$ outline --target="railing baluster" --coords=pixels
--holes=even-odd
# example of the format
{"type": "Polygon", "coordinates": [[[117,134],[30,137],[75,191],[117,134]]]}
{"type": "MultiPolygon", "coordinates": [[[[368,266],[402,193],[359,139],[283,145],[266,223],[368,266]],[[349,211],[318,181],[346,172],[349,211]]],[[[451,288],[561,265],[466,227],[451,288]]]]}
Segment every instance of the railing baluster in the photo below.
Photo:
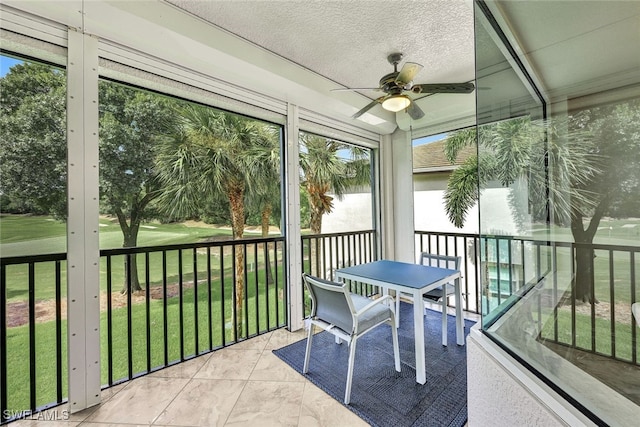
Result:
{"type": "MultiPolygon", "coordinates": [[[[630,250],[630,293],[631,301],[637,301],[636,288],[637,283],[636,282],[635,255],[636,252],[630,250]]],[[[633,318],[632,320],[631,337],[632,359],[632,363],[637,364],[638,362],[638,343],[637,328],[633,327],[633,318]]],[[[637,322],[640,322],[640,319],[636,319],[637,322]]]]}
{"type": "Polygon", "coordinates": [[[576,274],[575,267],[575,262],[576,248],[575,244],[572,244],[570,250],[570,260],[571,282],[571,346],[576,347],[576,286],[575,275],[576,274]]]}
{"type": "Polygon", "coordinates": [[[127,297],[126,295],[127,303],[127,349],[128,359],[127,363],[128,375],[128,379],[133,379],[133,365],[132,361],[133,357],[133,349],[132,326],[132,273],[131,261],[135,254],[127,254],[126,256],[127,288],[127,297]]]}
{"type": "MultiPolygon", "coordinates": [[[[225,283],[224,260],[224,247],[220,246],[219,266],[220,276],[220,293],[221,319],[222,331],[221,329],[222,337],[222,347],[226,346],[226,324],[225,301],[225,283]]],[[[232,313],[234,312],[232,305],[232,313]]]]}
{"type": "Polygon", "coordinates": [[[169,363],[168,348],[168,312],[167,289],[167,251],[163,249],[162,254],[162,275],[163,309],[163,340],[164,362],[164,366],[167,366],[169,363]]]}
{"type": "MultiPolygon", "coordinates": [[[[274,252],[273,256],[274,262],[274,282],[275,310],[276,324],[280,324],[279,305],[279,289],[278,285],[279,281],[278,264],[279,266],[278,258],[277,253],[278,255],[278,242],[274,242],[274,252]]],[[[286,300],[286,292],[283,292],[285,298],[286,300]]],[[[303,297],[304,300],[304,293],[302,293],[303,297]]]]}
{"type": "Polygon", "coordinates": [[[192,250],[193,262],[193,278],[194,300],[194,311],[193,315],[194,329],[194,354],[197,355],[199,354],[199,327],[198,304],[198,275],[197,248],[194,247],[192,250]]]}
{"type": "MultiPolygon", "coordinates": [[[[558,286],[557,263],[554,269],[553,280],[553,287],[552,285],[553,293],[553,297],[552,301],[553,307],[553,321],[554,339],[557,343],[558,339],[558,302],[557,298],[558,292],[558,286]]],[[[555,244],[552,249],[554,258],[557,260],[557,247],[555,244]]]]}
{"type": "Polygon", "coordinates": [[[3,262],[0,266],[0,422],[4,422],[10,418],[7,412],[8,406],[7,394],[8,389],[7,385],[8,381],[7,350],[7,314],[6,310],[7,306],[7,280],[6,267],[3,262]]]}
{"type": "MultiPolygon", "coordinates": [[[[256,334],[260,332],[260,320],[259,297],[259,288],[258,265],[259,267],[258,258],[258,244],[254,242],[253,246],[254,252],[254,288],[255,292],[254,296],[255,314],[255,318],[256,334]]],[[[265,292],[266,290],[266,275],[265,273],[265,292]]]]}
{"type": "Polygon", "coordinates": [[[145,307],[146,329],[146,353],[147,373],[151,371],[152,367],[151,363],[151,324],[150,301],[150,269],[149,265],[150,257],[149,252],[145,252],[145,307]]]}
{"type": "Polygon", "coordinates": [[[179,301],[178,305],[179,313],[179,339],[180,361],[185,361],[184,352],[184,306],[183,283],[183,254],[182,249],[178,249],[178,295],[179,301]]]}
{"type": "MultiPolygon", "coordinates": [[[[211,247],[206,247],[207,265],[207,295],[208,305],[207,303],[208,321],[208,350],[213,350],[213,331],[212,298],[212,286],[211,263],[211,247]]],[[[222,325],[222,329],[224,332],[224,321],[222,325]]]]}
{"type": "Polygon", "coordinates": [[[35,316],[35,263],[31,261],[28,265],[28,291],[29,299],[28,303],[29,309],[29,359],[30,365],[29,369],[30,385],[30,407],[31,411],[35,411],[36,407],[36,345],[35,316]]]}
{"type": "MultiPolygon", "coordinates": [[[[594,353],[596,350],[596,320],[595,303],[591,303],[591,349],[594,353]]],[[[590,270],[591,294],[593,301],[595,301],[595,288],[594,261],[592,256],[590,262],[591,267],[590,270]]],[[[595,256],[595,250],[594,253],[595,256]]]]}
{"type": "Polygon", "coordinates": [[[615,294],[614,277],[615,277],[613,257],[614,253],[612,249],[608,251],[609,275],[609,282],[610,296],[611,308],[610,313],[611,317],[610,321],[611,323],[610,327],[611,347],[611,355],[615,358],[616,353],[615,330],[615,314],[616,310],[615,299],[615,294]]]}
{"type": "Polygon", "coordinates": [[[244,289],[243,290],[244,299],[243,303],[244,307],[244,319],[243,338],[249,338],[249,321],[248,310],[249,312],[248,303],[248,288],[249,290],[248,281],[248,270],[247,265],[248,251],[246,243],[242,245],[243,263],[243,273],[244,277],[243,284],[244,289]]]}
{"type": "Polygon", "coordinates": [[[236,273],[236,265],[235,267],[236,259],[236,245],[232,245],[232,256],[231,260],[232,272],[232,298],[233,328],[233,343],[238,342],[238,319],[237,306],[236,273]]]}
{"type": "Polygon", "coordinates": [[[112,303],[111,299],[112,289],[112,257],[108,254],[106,257],[106,277],[107,281],[106,288],[106,295],[107,311],[106,315],[107,319],[107,352],[108,356],[107,360],[108,370],[108,385],[113,386],[113,336],[112,313],[112,303]]]}
{"type": "Polygon", "coordinates": [[[263,254],[265,270],[265,281],[264,285],[265,291],[266,325],[266,330],[268,331],[272,330],[271,326],[270,317],[270,289],[275,282],[270,282],[272,275],[271,258],[269,255],[269,242],[264,242],[262,246],[263,248],[263,254]]]}
{"type": "Polygon", "coordinates": [[[61,261],[55,261],[55,292],[56,314],[55,318],[56,328],[56,403],[61,403],[63,400],[63,387],[62,371],[63,373],[62,365],[63,361],[62,352],[62,335],[61,290],[62,286],[61,273],[61,261]]]}

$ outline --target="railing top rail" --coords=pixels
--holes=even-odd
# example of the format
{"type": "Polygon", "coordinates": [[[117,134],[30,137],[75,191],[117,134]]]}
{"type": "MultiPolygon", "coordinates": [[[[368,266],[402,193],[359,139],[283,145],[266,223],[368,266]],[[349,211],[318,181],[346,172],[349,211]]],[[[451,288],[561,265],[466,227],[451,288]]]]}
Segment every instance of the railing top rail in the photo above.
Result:
{"type": "Polygon", "coordinates": [[[4,266],[7,265],[12,265],[29,263],[44,262],[64,261],[68,258],[66,253],[53,253],[51,254],[27,255],[12,256],[6,257],[0,257],[0,265],[4,266]]]}
{"type": "Polygon", "coordinates": [[[100,250],[100,255],[103,256],[125,255],[126,254],[137,253],[156,252],[174,250],[192,249],[197,248],[216,247],[251,244],[258,243],[266,243],[284,241],[284,236],[273,237],[245,238],[237,240],[231,239],[227,240],[179,244],[155,246],[142,246],[127,248],[122,248],[104,249],[100,250]]]}
{"type": "Polygon", "coordinates": [[[632,252],[640,252],[640,246],[612,244],[598,243],[584,243],[558,240],[542,239],[538,239],[531,237],[481,234],[481,235],[469,233],[445,232],[440,232],[416,230],[414,234],[441,236],[460,237],[485,239],[506,240],[530,242],[539,245],[545,244],[550,245],[552,244],[559,247],[586,247],[599,250],[608,250],[632,252]]]}
{"type": "MultiPolygon", "coordinates": [[[[130,254],[135,253],[158,252],[163,251],[225,246],[284,241],[284,236],[271,237],[247,238],[236,240],[225,240],[209,242],[202,242],[155,246],[141,246],[125,248],[100,249],[100,256],[110,256],[130,254]]],[[[0,257],[0,265],[11,265],[35,262],[65,261],[67,258],[67,253],[51,253],[53,254],[24,255],[4,257],[0,257]]]]}

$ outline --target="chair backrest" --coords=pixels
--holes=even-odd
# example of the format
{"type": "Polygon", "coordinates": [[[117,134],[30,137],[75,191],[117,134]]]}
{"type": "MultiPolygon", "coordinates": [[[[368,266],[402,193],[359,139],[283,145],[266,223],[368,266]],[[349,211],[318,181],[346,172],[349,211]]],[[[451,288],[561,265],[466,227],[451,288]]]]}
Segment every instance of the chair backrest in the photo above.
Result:
{"type": "Polygon", "coordinates": [[[354,326],[354,319],[355,309],[351,300],[349,291],[346,284],[325,280],[317,277],[311,276],[305,273],[303,279],[308,290],[312,301],[312,307],[311,316],[324,321],[335,325],[347,333],[352,333],[354,326]]]}
{"type": "Polygon", "coordinates": [[[423,251],[420,255],[420,264],[430,266],[450,269],[455,270],[459,270],[461,261],[461,256],[452,256],[432,254],[423,251]]]}

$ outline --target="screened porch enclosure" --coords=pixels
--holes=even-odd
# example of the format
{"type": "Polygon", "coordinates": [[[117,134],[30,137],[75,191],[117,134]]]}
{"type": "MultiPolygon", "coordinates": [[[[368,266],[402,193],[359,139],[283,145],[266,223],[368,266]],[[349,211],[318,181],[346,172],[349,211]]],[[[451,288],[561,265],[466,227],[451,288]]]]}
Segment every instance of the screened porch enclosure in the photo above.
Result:
{"type": "MultiPolygon", "coordinates": [[[[399,8],[374,7],[368,2],[244,2],[64,0],[42,2],[7,0],[0,5],[0,377],[0,424],[41,413],[58,421],[127,423],[108,409],[143,393],[153,393],[172,382],[202,384],[194,393],[220,393],[205,379],[226,383],[240,412],[210,423],[245,422],[257,395],[244,395],[233,387],[250,389],[274,374],[274,395],[295,396],[298,418],[285,423],[330,422],[353,414],[328,402],[320,391],[274,362],[269,351],[298,339],[311,305],[301,279],[304,272],[333,281],[337,269],[383,259],[415,263],[420,252],[461,257],[463,311],[477,322],[467,340],[469,425],[489,425],[497,420],[520,426],[541,415],[548,425],[626,425],[638,410],[639,325],[630,308],[640,293],[638,175],[640,168],[640,64],[636,56],[640,10],[638,2],[508,2],[498,1],[398,2],[399,8]],[[415,168],[417,140],[441,137],[443,165],[415,168]],[[383,94],[384,79],[404,66],[414,64],[416,75],[395,94],[383,94]],[[431,83],[474,85],[471,93],[420,93],[431,83]],[[412,108],[393,112],[382,105],[388,95],[407,97],[412,108]],[[402,47],[404,55],[395,66],[387,59],[402,47]],[[602,60],[592,57],[592,46],[602,47],[602,60]],[[455,155],[466,150],[466,159],[455,164],[455,155]],[[232,370],[219,368],[235,358],[232,370]]],[[[152,422],[181,423],[160,398],[152,422]]],[[[369,297],[380,293],[377,287],[355,283],[350,290],[369,297]]],[[[181,395],[169,386],[166,397],[181,395]]],[[[182,415],[189,404],[173,408],[182,415]]]]}

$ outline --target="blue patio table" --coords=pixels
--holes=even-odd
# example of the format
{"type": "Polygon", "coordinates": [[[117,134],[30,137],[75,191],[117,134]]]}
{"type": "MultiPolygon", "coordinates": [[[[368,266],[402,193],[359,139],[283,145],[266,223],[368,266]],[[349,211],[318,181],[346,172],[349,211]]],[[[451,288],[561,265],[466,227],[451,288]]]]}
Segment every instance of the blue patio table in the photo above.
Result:
{"type": "MultiPolygon", "coordinates": [[[[416,369],[416,381],[423,385],[426,381],[424,326],[424,305],[422,301],[423,294],[454,280],[455,287],[456,323],[456,336],[458,345],[464,345],[464,336],[460,282],[461,271],[430,266],[387,260],[382,260],[344,268],[336,270],[336,278],[344,280],[351,280],[381,287],[385,293],[390,289],[413,295],[413,299],[416,369]]],[[[443,309],[443,319],[442,344],[447,346],[446,310],[443,309]]]]}

